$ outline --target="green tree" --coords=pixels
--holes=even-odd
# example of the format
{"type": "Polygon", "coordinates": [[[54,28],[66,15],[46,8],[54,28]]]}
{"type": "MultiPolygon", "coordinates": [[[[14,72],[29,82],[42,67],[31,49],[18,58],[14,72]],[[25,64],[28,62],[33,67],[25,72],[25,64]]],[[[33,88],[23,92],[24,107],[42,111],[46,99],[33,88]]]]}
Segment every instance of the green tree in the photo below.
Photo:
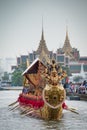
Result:
{"type": "Polygon", "coordinates": [[[22,86],[23,82],[22,71],[20,69],[16,69],[12,74],[12,86],[22,86]]]}
{"type": "Polygon", "coordinates": [[[9,80],[9,76],[8,72],[4,72],[4,77],[3,75],[2,80],[7,81],[9,80]]]}
{"type": "Polygon", "coordinates": [[[12,74],[12,86],[22,86],[23,84],[23,78],[22,74],[23,72],[26,68],[26,64],[27,63],[23,64],[17,67],[13,73],[12,74]]]}
{"type": "Polygon", "coordinates": [[[76,76],[72,79],[76,82],[78,82],[82,80],[84,78],[81,76],[76,76]]]}
{"type": "Polygon", "coordinates": [[[63,70],[65,70],[67,74],[67,76],[71,76],[71,74],[70,70],[68,66],[62,66],[63,70]]]}

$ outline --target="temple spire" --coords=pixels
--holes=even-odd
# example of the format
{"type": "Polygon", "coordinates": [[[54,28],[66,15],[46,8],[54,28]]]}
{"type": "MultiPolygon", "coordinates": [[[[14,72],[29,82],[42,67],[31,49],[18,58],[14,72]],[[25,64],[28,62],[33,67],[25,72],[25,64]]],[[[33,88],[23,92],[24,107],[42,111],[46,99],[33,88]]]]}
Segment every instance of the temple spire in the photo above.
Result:
{"type": "Polygon", "coordinates": [[[42,18],[42,31],[41,38],[38,48],[36,52],[38,53],[36,54],[40,54],[43,50],[46,54],[49,54],[49,51],[46,45],[45,38],[44,40],[44,35],[43,22],[43,16],[42,18]]]}
{"type": "Polygon", "coordinates": [[[66,26],[66,40],[69,40],[68,35],[68,26],[66,26]]]}
{"type": "Polygon", "coordinates": [[[43,16],[42,19],[42,31],[41,40],[44,40],[44,35],[43,24],[43,16]]]}
{"type": "Polygon", "coordinates": [[[66,25],[66,35],[64,44],[62,50],[65,54],[69,53],[69,55],[72,51],[72,49],[68,36],[68,27],[66,25]]]}

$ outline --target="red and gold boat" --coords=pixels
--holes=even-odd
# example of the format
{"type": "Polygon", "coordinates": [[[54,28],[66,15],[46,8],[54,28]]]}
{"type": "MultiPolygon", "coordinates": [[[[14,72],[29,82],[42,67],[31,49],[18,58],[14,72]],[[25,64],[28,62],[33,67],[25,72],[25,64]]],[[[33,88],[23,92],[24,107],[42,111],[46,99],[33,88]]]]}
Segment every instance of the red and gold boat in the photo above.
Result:
{"type": "Polygon", "coordinates": [[[46,65],[45,66],[41,60],[37,58],[23,73],[24,80],[23,85],[23,89],[21,93],[20,93],[18,98],[17,101],[9,105],[9,106],[13,106],[14,105],[14,107],[10,109],[12,110],[20,108],[21,110],[21,115],[23,116],[27,115],[37,117],[48,120],[58,120],[62,117],[63,111],[63,109],[68,109],[66,110],[74,111],[74,109],[70,109],[65,103],[66,95],[65,88],[64,90],[62,83],[61,85],[61,80],[67,76],[66,72],[57,64],[56,64],[54,60],[52,60],[52,63],[46,65]],[[15,106],[15,104],[16,104],[18,105],[15,106]]]}

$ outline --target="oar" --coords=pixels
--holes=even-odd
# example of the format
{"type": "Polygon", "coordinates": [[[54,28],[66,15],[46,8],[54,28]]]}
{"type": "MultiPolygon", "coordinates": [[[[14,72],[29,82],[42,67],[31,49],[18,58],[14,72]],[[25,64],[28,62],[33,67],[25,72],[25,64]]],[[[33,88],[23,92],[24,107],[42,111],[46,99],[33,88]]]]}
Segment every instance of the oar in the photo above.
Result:
{"type": "Polygon", "coordinates": [[[9,110],[11,111],[16,109],[20,107],[21,106],[17,105],[11,109],[9,110]]]}
{"type": "Polygon", "coordinates": [[[26,116],[34,112],[34,110],[33,110],[31,111],[30,111],[23,115],[24,116],[26,116]]]}
{"type": "Polygon", "coordinates": [[[21,116],[23,117],[35,111],[33,110],[35,109],[32,109],[30,110],[26,113],[21,116]]]}
{"type": "Polygon", "coordinates": [[[28,112],[30,108],[28,108],[26,109],[20,113],[21,115],[27,112],[27,110],[28,112]]]}
{"type": "Polygon", "coordinates": [[[74,110],[78,110],[76,108],[70,107],[70,109],[74,110]]]}
{"type": "Polygon", "coordinates": [[[16,101],[10,104],[8,105],[10,106],[14,105],[19,101],[16,101]]]}
{"type": "Polygon", "coordinates": [[[38,118],[42,118],[41,117],[40,111],[36,110],[34,110],[33,114],[32,112],[32,117],[38,118]]]}
{"type": "Polygon", "coordinates": [[[68,110],[74,113],[79,114],[76,110],[77,109],[72,108],[68,108],[65,110],[68,110]]]}

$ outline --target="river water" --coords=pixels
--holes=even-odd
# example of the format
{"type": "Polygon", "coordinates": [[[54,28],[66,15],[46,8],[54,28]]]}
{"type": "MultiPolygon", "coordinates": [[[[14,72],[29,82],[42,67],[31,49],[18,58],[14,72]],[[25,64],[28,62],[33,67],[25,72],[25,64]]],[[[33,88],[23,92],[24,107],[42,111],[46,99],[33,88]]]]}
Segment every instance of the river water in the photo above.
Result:
{"type": "Polygon", "coordinates": [[[78,109],[79,114],[76,114],[69,111],[64,110],[63,113],[63,118],[59,121],[46,121],[39,119],[29,117],[25,116],[23,117],[21,116],[19,111],[17,110],[13,112],[14,111],[9,111],[8,106],[11,103],[15,101],[16,101],[17,98],[20,93],[20,91],[0,91],[0,130],[50,130],[48,129],[55,130],[82,130],[80,129],[85,130],[87,130],[87,102],[85,101],[78,101],[70,100],[66,100],[66,102],[69,107],[73,107],[77,109],[78,109]]]}

